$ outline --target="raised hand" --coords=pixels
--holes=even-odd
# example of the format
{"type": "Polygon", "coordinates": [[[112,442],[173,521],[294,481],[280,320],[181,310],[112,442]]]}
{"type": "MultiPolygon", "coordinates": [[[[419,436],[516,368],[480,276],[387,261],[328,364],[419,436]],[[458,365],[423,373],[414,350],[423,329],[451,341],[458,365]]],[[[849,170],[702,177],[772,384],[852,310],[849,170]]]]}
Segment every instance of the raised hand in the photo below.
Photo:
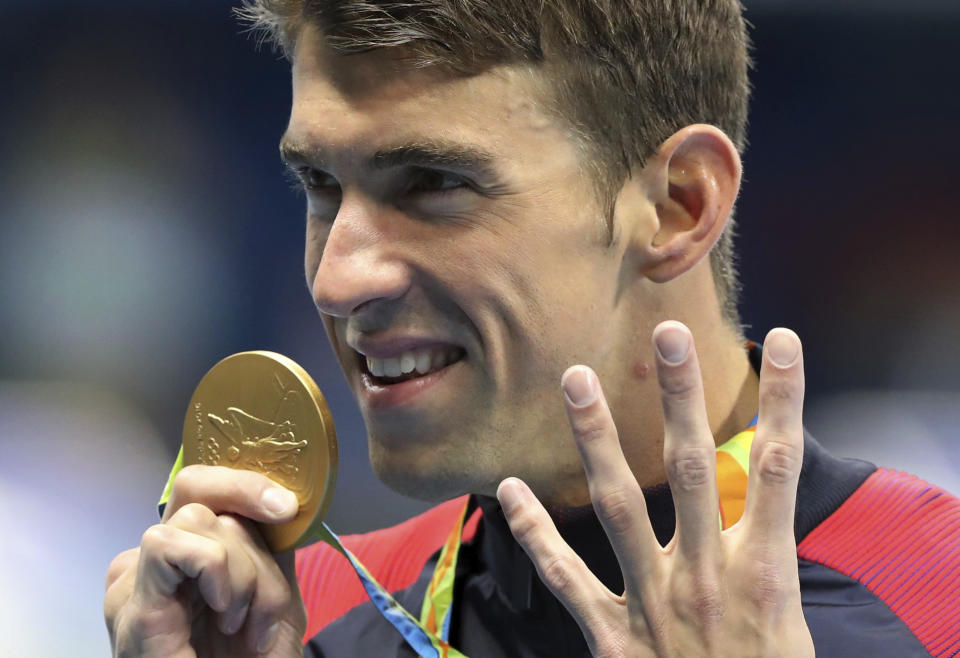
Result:
{"type": "Polygon", "coordinates": [[[169,658],[271,656],[276,657],[301,656],[306,616],[295,577],[293,552],[272,555],[252,522],[277,523],[291,520],[299,509],[295,495],[259,473],[209,466],[187,466],[177,476],[161,523],[146,529],[140,546],[118,555],[109,567],[104,609],[115,657],[150,656],[169,658]]]}
{"type": "Polygon", "coordinates": [[[584,464],[591,500],[619,561],[626,589],[622,594],[609,591],[562,539],[543,506],[523,482],[513,477],[502,482],[497,493],[514,536],[533,561],[543,581],[574,617],[596,658],[693,657],[814,656],[814,647],[802,613],[793,523],[797,486],[803,455],[802,409],[804,382],[801,343],[793,332],[777,328],[767,335],[760,378],[759,421],[751,452],[747,497],[743,519],[723,533],[719,526],[715,443],[708,424],[699,365],[689,330],[678,322],[664,322],[654,330],[657,369],[665,421],[664,462],[676,509],[676,533],[665,549],[657,542],[648,517],[643,494],[623,455],[611,415],[595,373],[583,366],[570,367],[562,380],[568,416],[584,464]]]}

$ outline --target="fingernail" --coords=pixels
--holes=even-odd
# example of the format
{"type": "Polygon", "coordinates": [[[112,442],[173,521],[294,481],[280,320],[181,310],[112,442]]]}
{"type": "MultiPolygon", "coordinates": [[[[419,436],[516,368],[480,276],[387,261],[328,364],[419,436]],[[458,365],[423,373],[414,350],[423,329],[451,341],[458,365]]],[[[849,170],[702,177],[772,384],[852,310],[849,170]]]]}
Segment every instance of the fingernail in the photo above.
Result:
{"type": "Polygon", "coordinates": [[[684,329],[678,326],[668,326],[661,329],[655,336],[655,341],[656,347],[662,358],[668,363],[674,365],[678,365],[684,361],[688,353],[690,346],[690,337],[688,332],[684,329]]]}
{"type": "Polygon", "coordinates": [[[257,645],[257,651],[260,653],[265,653],[272,647],[276,640],[280,627],[280,623],[276,622],[265,631],[261,637],[257,645]]]}
{"type": "Polygon", "coordinates": [[[294,494],[288,490],[276,487],[272,487],[263,492],[262,497],[262,503],[265,509],[275,516],[284,516],[295,510],[299,507],[299,502],[294,494]]]}
{"type": "Polygon", "coordinates": [[[764,347],[773,363],[779,367],[784,368],[790,366],[797,360],[800,350],[799,341],[796,336],[792,331],[785,329],[775,329],[769,333],[764,347]]]}
{"type": "Polygon", "coordinates": [[[515,479],[509,478],[500,483],[497,493],[498,498],[504,512],[509,513],[521,502],[523,494],[519,484],[515,479]]]}
{"type": "Polygon", "coordinates": [[[245,604],[240,610],[235,613],[224,623],[223,632],[228,635],[231,635],[237,632],[243,624],[246,618],[247,612],[249,608],[249,604],[245,604]]]}
{"type": "Polygon", "coordinates": [[[565,395],[571,404],[577,407],[584,407],[593,403],[597,396],[597,389],[595,378],[588,369],[582,366],[574,366],[566,371],[562,380],[561,385],[565,395]]]}

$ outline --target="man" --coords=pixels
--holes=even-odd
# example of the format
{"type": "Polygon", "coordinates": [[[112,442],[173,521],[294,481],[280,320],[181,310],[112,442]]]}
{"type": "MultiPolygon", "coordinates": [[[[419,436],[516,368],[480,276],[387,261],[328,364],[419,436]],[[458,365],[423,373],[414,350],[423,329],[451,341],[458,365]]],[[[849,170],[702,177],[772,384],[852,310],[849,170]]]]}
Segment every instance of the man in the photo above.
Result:
{"type": "Polygon", "coordinates": [[[399,603],[422,614],[420,627],[372,587],[374,601],[362,602],[351,564],[323,544],[293,554],[270,555],[253,523],[283,523],[296,513],[296,498],[260,474],[194,466],[178,473],[160,524],[147,529],[140,547],[119,555],[110,568],[105,610],[117,655],[299,655],[330,656],[751,656],[951,656],[960,650],[960,501],[915,479],[864,463],[835,460],[802,431],[803,363],[799,339],[787,329],[772,330],[762,347],[745,348],[737,317],[730,220],[739,188],[747,106],[747,37],[737,1],[643,2],[271,1],[246,6],[244,14],[281,43],[293,64],[293,107],[280,152],[307,192],[307,281],[367,425],[371,461],[380,478],[402,494],[437,502],[471,493],[404,525],[344,541],[399,603]]]}

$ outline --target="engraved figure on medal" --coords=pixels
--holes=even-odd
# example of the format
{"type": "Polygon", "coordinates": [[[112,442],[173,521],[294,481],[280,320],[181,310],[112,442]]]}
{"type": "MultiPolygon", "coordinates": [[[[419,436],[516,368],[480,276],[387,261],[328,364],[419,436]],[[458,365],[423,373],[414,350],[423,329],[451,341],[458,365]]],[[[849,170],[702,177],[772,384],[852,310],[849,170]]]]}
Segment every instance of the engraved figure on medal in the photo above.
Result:
{"type": "Polygon", "coordinates": [[[221,437],[207,435],[198,446],[201,463],[209,465],[216,465],[227,462],[229,466],[247,468],[276,476],[296,477],[300,470],[299,458],[307,443],[304,439],[296,440],[296,425],[292,419],[300,394],[295,390],[286,388],[276,373],[273,381],[280,396],[279,404],[271,419],[260,418],[236,406],[228,407],[223,417],[213,413],[205,414],[209,423],[221,437]]]}

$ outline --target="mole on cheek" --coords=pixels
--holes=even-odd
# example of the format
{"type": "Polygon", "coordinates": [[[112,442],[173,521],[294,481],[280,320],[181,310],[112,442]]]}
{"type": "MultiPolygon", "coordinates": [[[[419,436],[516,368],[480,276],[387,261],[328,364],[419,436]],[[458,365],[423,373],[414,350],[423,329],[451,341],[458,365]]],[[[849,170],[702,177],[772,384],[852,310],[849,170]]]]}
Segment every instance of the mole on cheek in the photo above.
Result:
{"type": "Polygon", "coordinates": [[[638,361],[634,363],[633,369],[634,375],[641,380],[645,380],[650,372],[650,366],[646,363],[642,361],[638,361]]]}

